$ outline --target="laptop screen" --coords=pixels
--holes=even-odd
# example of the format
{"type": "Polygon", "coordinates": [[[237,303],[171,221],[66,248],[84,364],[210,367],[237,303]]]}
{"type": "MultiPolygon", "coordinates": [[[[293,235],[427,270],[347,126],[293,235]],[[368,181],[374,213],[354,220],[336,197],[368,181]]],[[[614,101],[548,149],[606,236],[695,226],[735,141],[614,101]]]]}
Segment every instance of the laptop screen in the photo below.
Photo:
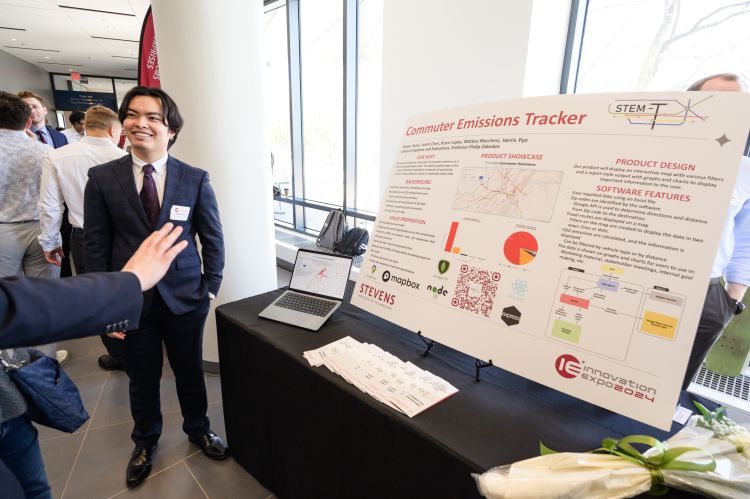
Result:
{"type": "Polygon", "coordinates": [[[343,300],[352,262],[352,257],[341,256],[310,251],[300,249],[298,251],[290,284],[290,289],[312,293],[336,299],[343,300]]]}

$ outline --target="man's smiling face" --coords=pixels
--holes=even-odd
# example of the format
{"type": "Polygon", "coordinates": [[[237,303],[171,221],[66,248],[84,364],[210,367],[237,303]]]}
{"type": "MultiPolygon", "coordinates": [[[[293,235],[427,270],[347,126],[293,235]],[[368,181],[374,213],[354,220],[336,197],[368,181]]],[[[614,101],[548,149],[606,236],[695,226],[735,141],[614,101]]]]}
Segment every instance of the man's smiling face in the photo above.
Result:
{"type": "Polygon", "coordinates": [[[135,96],[128,105],[123,127],[134,151],[139,158],[151,162],[163,157],[167,152],[169,141],[174,135],[165,122],[161,102],[158,98],[147,96],[135,96]]]}

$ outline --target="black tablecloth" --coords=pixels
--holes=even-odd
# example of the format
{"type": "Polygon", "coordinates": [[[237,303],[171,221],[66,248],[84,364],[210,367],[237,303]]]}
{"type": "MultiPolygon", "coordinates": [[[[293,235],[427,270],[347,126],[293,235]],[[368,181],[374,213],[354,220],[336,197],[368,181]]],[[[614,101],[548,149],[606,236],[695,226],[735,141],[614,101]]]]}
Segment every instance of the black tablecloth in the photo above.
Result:
{"type": "MultiPolygon", "coordinates": [[[[345,305],[316,333],[256,317],[258,313],[279,295],[280,290],[217,307],[217,325],[224,411],[228,441],[235,460],[280,498],[305,498],[480,497],[470,474],[539,455],[539,441],[557,451],[587,451],[599,447],[603,438],[645,433],[663,440],[683,427],[674,423],[671,432],[664,432],[590,404],[495,367],[483,368],[479,384],[474,379],[474,359],[442,345],[435,346],[427,358],[421,357],[425,347],[418,336],[355,307],[345,305]],[[372,399],[323,367],[312,368],[301,354],[348,335],[362,342],[371,342],[400,358],[442,377],[460,390],[457,394],[411,419],[372,399]]],[[[693,396],[683,392],[680,402],[691,409],[693,396]]]]}

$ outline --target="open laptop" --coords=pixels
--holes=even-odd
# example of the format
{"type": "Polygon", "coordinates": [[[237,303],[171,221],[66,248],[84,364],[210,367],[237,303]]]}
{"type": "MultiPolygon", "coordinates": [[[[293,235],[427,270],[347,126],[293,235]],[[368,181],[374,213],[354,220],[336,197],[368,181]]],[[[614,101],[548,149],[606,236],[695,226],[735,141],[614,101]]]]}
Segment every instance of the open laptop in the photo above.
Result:
{"type": "Polygon", "coordinates": [[[270,305],[261,312],[258,316],[312,330],[317,331],[342,303],[352,264],[352,257],[299,249],[297,253],[289,289],[270,305]]]}

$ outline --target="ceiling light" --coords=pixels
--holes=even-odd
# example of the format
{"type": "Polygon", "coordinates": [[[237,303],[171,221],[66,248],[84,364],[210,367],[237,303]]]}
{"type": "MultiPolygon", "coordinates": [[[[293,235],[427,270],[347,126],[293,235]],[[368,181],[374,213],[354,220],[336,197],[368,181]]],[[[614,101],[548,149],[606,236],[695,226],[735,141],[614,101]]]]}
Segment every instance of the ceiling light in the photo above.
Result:
{"type": "Polygon", "coordinates": [[[15,38],[11,38],[11,41],[17,41],[17,39],[15,38]]]}
{"type": "Polygon", "coordinates": [[[43,57],[46,59],[50,59],[50,57],[48,56],[43,57]]]}

